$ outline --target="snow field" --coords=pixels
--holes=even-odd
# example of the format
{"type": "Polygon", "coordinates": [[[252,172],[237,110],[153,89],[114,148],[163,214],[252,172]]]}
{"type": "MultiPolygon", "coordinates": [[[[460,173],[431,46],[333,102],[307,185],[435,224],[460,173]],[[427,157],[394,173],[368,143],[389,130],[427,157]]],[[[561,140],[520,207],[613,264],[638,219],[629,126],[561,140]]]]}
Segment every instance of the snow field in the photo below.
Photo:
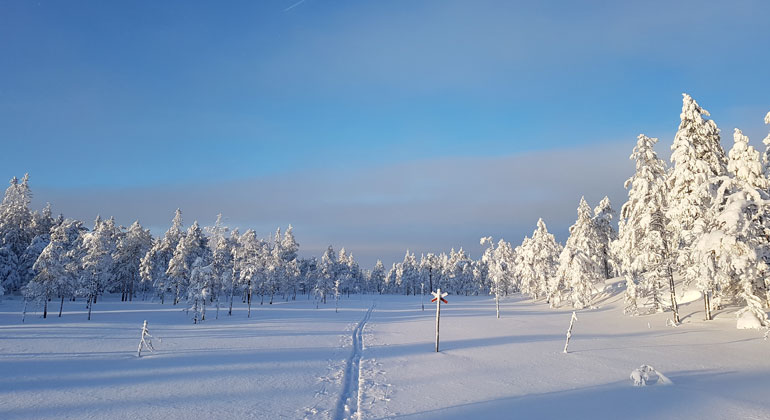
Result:
{"type": "Polygon", "coordinates": [[[683,323],[677,327],[666,326],[669,313],[635,317],[622,316],[622,290],[618,289],[594,304],[599,308],[579,311],[568,354],[561,353],[572,308],[555,310],[519,297],[501,298],[501,318],[496,320],[494,298],[451,296],[441,312],[441,353],[434,353],[435,310],[420,311],[420,296],[356,296],[341,299],[339,314],[331,303],[316,310],[312,299],[253,306],[250,320],[241,304],[232,317],[210,310],[206,322],[195,326],[179,307],[145,302],[122,303],[108,299],[95,304],[92,322],[87,321],[83,302],[66,302],[64,317],[43,319],[31,313],[21,325],[19,300],[4,300],[0,308],[0,419],[116,418],[149,419],[259,418],[356,419],[412,418],[428,419],[509,418],[631,419],[638,418],[770,418],[770,401],[765,397],[770,369],[770,344],[759,330],[736,330],[734,313],[718,312],[715,321],[702,322],[702,302],[696,300],[681,306],[683,323]],[[644,363],[654,367],[674,383],[670,386],[633,387],[628,374],[644,363]],[[147,318],[157,351],[137,359],[135,354],[142,323],[147,318]]]}
{"type": "Polygon", "coordinates": [[[348,326],[359,322],[372,301],[345,300],[345,305],[336,315],[332,305],[316,310],[312,300],[252,306],[252,318],[246,318],[246,308],[239,304],[231,318],[222,310],[218,321],[214,319],[215,311],[208,312],[204,324],[194,325],[180,308],[156,303],[100,301],[94,306],[93,321],[87,322],[83,301],[65,303],[64,317],[44,319],[29,313],[25,324],[20,323],[21,302],[5,300],[0,305],[0,415],[1,419],[76,419],[99,418],[124,419],[301,418],[315,411],[317,418],[331,418],[342,390],[341,373],[350,350],[341,344],[349,335],[348,326]],[[142,323],[147,318],[157,351],[136,358],[136,350],[142,323]]]}
{"type": "Polygon", "coordinates": [[[379,344],[366,348],[365,357],[377,359],[392,385],[386,415],[379,412],[373,418],[465,419],[470,418],[623,419],[644,418],[707,418],[711,419],[770,418],[770,403],[765,396],[770,372],[770,342],[763,341],[761,331],[736,331],[734,313],[722,313],[713,321],[703,323],[701,303],[697,301],[682,307],[683,324],[678,327],[665,326],[670,313],[638,317],[622,317],[622,295],[605,298],[598,308],[579,312],[568,354],[561,353],[572,310],[552,310],[544,304],[513,298],[501,300],[501,319],[495,319],[494,298],[449,296],[449,303],[442,311],[441,353],[433,353],[433,318],[416,310],[379,304],[372,318],[379,344]],[[642,364],[652,365],[673,382],[673,386],[634,388],[628,374],[642,364]]]}

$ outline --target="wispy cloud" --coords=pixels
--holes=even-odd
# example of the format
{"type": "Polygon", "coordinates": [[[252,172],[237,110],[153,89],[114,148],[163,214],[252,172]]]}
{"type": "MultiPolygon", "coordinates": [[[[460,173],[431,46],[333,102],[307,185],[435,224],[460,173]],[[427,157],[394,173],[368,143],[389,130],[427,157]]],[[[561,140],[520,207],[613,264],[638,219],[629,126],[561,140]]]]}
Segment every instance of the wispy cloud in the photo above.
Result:
{"type": "Polygon", "coordinates": [[[305,0],[300,0],[298,1],[285,9],[284,8],[284,12],[286,12],[296,7],[305,2],[305,0]]]}

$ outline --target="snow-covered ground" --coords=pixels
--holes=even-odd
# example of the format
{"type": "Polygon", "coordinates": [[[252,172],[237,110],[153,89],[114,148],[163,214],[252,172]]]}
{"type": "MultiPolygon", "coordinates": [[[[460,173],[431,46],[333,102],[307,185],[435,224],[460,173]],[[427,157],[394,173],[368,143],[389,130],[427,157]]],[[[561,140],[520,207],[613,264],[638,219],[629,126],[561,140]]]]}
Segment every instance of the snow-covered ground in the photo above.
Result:
{"type": "Polygon", "coordinates": [[[280,418],[336,419],[359,415],[361,419],[400,418],[440,419],[495,418],[770,418],[770,400],[766,394],[770,378],[770,344],[758,330],[736,330],[734,313],[718,313],[716,321],[702,322],[701,302],[696,300],[682,306],[683,325],[666,326],[667,314],[633,317],[622,316],[622,296],[617,293],[597,303],[598,308],[579,312],[568,354],[562,353],[571,310],[551,310],[545,305],[513,296],[501,302],[501,319],[496,319],[493,298],[448,296],[449,304],[442,307],[441,353],[433,352],[435,305],[427,303],[422,312],[419,297],[357,295],[343,300],[338,314],[332,302],[316,310],[312,300],[256,305],[249,320],[240,304],[231,318],[221,311],[218,321],[211,310],[205,323],[195,326],[178,307],[145,302],[121,303],[108,299],[96,303],[92,322],[86,321],[83,302],[66,303],[63,318],[30,314],[22,325],[18,299],[0,302],[0,419],[105,418],[147,419],[280,418]],[[664,386],[633,387],[629,375],[642,364],[651,365],[674,383],[664,386]],[[137,359],[136,353],[142,321],[147,319],[157,350],[137,359]]]}

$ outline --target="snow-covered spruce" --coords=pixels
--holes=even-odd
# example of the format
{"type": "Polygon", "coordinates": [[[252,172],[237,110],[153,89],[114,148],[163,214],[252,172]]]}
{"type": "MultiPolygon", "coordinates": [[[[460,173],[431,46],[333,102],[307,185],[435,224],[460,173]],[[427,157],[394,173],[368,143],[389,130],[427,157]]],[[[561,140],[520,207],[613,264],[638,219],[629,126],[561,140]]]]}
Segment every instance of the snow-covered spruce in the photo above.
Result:
{"type": "Polygon", "coordinates": [[[556,293],[556,284],[551,280],[555,278],[559,262],[559,256],[563,248],[548,231],[544,221],[540,218],[531,238],[527,238],[517,249],[514,270],[519,281],[521,293],[526,293],[535,299],[542,297],[548,298],[556,293]]]}
{"type": "MultiPolygon", "coordinates": [[[[569,289],[570,298],[574,308],[579,309],[590,307],[593,296],[596,292],[596,285],[604,279],[602,244],[600,234],[592,218],[592,211],[582,196],[578,209],[578,217],[576,223],[569,228],[570,235],[560,256],[556,277],[566,285],[569,289]]],[[[553,296],[554,305],[558,305],[558,296],[553,296]]]]}
{"type": "Polygon", "coordinates": [[[660,312],[663,308],[661,296],[663,283],[668,285],[674,322],[679,322],[672,266],[671,243],[668,227],[669,221],[665,213],[666,207],[666,171],[664,162],[658,158],[654,148],[657,139],[640,134],[630,158],[636,161],[636,170],[634,175],[626,181],[625,186],[628,190],[628,199],[621,209],[618,239],[612,243],[613,254],[617,256],[619,268],[627,278],[627,299],[629,312],[637,313],[638,297],[648,297],[652,302],[652,309],[660,312]]]}
{"type": "Polygon", "coordinates": [[[770,257],[770,243],[766,235],[770,213],[770,203],[767,190],[769,182],[763,176],[758,152],[748,145],[748,139],[737,128],[734,134],[734,145],[730,152],[729,176],[712,177],[704,188],[714,197],[703,219],[695,224],[696,241],[690,251],[690,260],[695,263],[687,271],[687,279],[701,291],[705,297],[706,319],[711,319],[713,310],[721,305],[723,301],[743,300],[747,307],[738,314],[741,319],[753,315],[759,327],[767,325],[768,319],[758,295],[767,299],[767,285],[766,280],[769,267],[766,262],[770,257]]]}

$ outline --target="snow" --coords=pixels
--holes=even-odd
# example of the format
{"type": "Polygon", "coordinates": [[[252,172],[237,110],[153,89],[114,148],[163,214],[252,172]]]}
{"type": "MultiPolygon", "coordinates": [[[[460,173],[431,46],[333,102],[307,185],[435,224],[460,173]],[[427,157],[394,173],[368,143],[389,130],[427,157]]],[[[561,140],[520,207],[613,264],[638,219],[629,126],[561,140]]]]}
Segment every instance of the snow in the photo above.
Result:
{"type": "Polygon", "coordinates": [[[737,323],[736,327],[739,329],[759,329],[763,328],[762,322],[757,318],[757,316],[750,311],[745,311],[738,314],[737,319],[737,323]]]}
{"type": "Polygon", "coordinates": [[[564,332],[572,314],[572,308],[552,309],[543,301],[535,302],[517,295],[501,298],[501,319],[496,319],[493,296],[448,296],[441,315],[441,352],[434,353],[435,312],[420,308],[420,296],[353,295],[341,299],[338,314],[331,302],[316,309],[314,302],[301,295],[294,301],[252,306],[251,318],[246,317],[247,308],[238,302],[231,318],[222,310],[218,320],[210,307],[206,321],[195,326],[179,306],[138,301],[119,303],[119,295],[107,297],[94,306],[93,320],[88,322],[83,301],[66,303],[63,318],[30,313],[21,325],[21,302],[16,298],[0,302],[0,419],[112,418],[131,419],[263,418],[268,419],[409,418],[432,419],[501,418],[571,418],[767,418],[770,408],[765,389],[770,371],[769,344],[758,330],[735,330],[735,309],[716,311],[714,321],[703,322],[702,301],[684,299],[681,308],[682,323],[676,328],[667,327],[668,313],[631,317],[623,315],[623,288],[611,288],[615,292],[596,298],[593,309],[579,311],[568,354],[563,354],[564,332]],[[629,373],[643,364],[653,366],[669,378],[672,386],[635,388],[629,380],[629,373]],[[155,339],[155,352],[136,358],[136,347],[145,318],[155,339]]]}

